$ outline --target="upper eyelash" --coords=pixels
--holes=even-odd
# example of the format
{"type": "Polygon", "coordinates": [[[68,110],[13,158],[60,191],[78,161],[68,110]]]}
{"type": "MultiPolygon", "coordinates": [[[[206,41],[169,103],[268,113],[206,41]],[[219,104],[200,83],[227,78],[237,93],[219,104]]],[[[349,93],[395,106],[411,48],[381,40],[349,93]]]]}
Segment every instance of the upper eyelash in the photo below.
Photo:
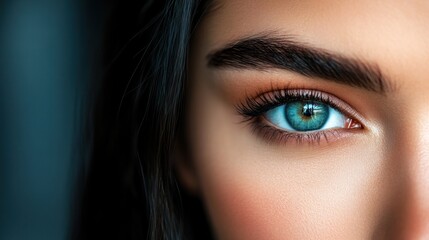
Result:
{"type": "Polygon", "coordinates": [[[347,115],[347,114],[354,115],[354,111],[350,107],[346,106],[340,106],[340,104],[335,101],[333,101],[330,95],[317,90],[307,89],[277,89],[279,90],[274,90],[263,93],[254,98],[250,97],[246,97],[246,101],[237,106],[237,111],[242,115],[248,118],[251,118],[259,116],[276,107],[285,104],[285,103],[300,100],[298,101],[307,100],[318,101],[327,104],[336,109],[347,115]]]}

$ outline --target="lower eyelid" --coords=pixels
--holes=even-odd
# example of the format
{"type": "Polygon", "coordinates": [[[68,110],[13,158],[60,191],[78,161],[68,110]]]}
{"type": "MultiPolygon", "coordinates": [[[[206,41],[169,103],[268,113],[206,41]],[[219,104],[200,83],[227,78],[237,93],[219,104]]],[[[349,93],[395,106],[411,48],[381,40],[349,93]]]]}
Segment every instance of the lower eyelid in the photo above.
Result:
{"type": "MultiPolygon", "coordinates": [[[[352,131],[344,131],[344,129],[340,129],[336,128],[322,131],[306,132],[287,132],[271,126],[266,125],[263,123],[258,123],[252,126],[253,132],[257,136],[261,137],[269,143],[272,144],[290,144],[292,143],[300,145],[303,144],[316,145],[320,145],[326,143],[331,143],[351,135],[352,131]]],[[[354,131],[357,129],[350,129],[354,131]]]]}

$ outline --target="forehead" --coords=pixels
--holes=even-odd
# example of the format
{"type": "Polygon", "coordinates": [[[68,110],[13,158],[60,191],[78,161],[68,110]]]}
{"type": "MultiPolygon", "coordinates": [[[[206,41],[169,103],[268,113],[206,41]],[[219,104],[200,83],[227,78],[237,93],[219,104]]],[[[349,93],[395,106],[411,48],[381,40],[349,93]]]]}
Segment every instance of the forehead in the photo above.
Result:
{"type": "Polygon", "coordinates": [[[317,35],[317,42],[329,46],[335,46],[339,43],[346,44],[345,40],[352,41],[348,44],[353,44],[358,39],[368,42],[369,38],[363,37],[368,35],[383,39],[399,40],[416,39],[423,34],[427,35],[429,31],[427,25],[429,18],[429,1],[419,0],[400,1],[396,0],[380,0],[376,1],[368,0],[355,1],[351,0],[300,0],[296,1],[288,0],[218,0],[213,3],[214,8],[207,17],[212,30],[223,33],[227,37],[264,31],[273,30],[285,31],[291,34],[299,35],[311,42],[317,35]],[[338,34],[331,35],[334,30],[338,34]]]}
{"type": "Polygon", "coordinates": [[[376,63],[388,74],[400,81],[408,79],[412,73],[414,80],[421,79],[422,74],[427,75],[426,64],[429,60],[429,29],[426,25],[429,21],[429,1],[423,0],[380,0],[376,1],[370,0],[353,1],[349,0],[252,0],[219,0],[214,2],[213,8],[202,21],[194,37],[197,52],[202,56],[211,50],[222,47],[226,43],[230,42],[242,37],[264,33],[274,32],[278,34],[288,36],[311,45],[347,56],[353,57],[376,63]]]}

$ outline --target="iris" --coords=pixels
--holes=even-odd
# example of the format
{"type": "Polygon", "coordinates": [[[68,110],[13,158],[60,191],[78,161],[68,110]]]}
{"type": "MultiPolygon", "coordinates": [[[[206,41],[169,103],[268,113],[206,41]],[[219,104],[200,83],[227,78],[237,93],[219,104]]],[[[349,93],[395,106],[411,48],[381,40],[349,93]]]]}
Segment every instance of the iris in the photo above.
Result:
{"type": "Polygon", "coordinates": [[[329,117],[329,107],[325,104],[317,102],[311,101],[298,101],[289,103],[285,107],[285,117],[291,127],[292,128],[297,131],[311,131],[319,129],[325,125],[329,117]]]}

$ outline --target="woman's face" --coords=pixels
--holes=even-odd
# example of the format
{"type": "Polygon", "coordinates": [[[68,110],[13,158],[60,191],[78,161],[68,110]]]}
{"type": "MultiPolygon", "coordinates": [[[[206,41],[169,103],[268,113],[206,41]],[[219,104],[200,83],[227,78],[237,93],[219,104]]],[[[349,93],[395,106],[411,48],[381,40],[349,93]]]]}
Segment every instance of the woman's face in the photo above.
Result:
{"type": "Polygon", "coordinates": [[[429,239],[429,1],[425,0],[298,0],[219,0],[198,25],[192,40],[189,75],[190,80],[187,110],[188,164],[180,164],[179,173],[185,185],[200,195],[205,204],[217,239],[429,239]]]}

